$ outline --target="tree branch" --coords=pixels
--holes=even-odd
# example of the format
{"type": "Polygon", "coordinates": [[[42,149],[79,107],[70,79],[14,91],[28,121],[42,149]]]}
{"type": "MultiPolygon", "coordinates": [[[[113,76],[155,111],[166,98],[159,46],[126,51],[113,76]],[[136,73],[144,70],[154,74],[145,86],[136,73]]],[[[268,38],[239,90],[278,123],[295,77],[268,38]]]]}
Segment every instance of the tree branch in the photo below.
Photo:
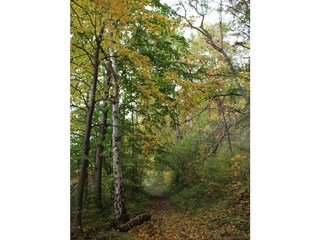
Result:
{"type": "Polygon", "coordinates": [[[80,91],[82,90],[80,90],[76,87],[71,84],[70,86],[74,89],[80,93],[80,95],[82,98],[87,108],[89,108],[88,104],[86,100],[83,95],[84,94],[80,91]]]}

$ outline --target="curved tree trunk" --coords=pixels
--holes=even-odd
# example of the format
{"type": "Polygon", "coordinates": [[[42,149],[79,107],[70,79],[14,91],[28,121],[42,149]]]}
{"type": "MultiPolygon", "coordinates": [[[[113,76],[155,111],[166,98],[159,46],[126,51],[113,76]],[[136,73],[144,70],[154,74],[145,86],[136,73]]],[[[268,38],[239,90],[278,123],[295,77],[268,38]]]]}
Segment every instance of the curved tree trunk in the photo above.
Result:
{"type": "MultiPolygon", "coordinates": [[[[223,36],[220,28],[220,36],[221,46],[220,46],[213,41],[213,36],[209,32],[204,26],[204,21],[205,15],[199,14],[199,12],[196,5],[193,5],[193,3],[189,1],[189,6],[192,8],[200,15],[202,19],[199,27],[195,26],[187,17],[186,13],[187,11],[183,3],[181,2],[179,3],[182,8],[183,8],[185,12],[184,16],[180,14],[180,17],[184,18],[187,22],[191,28],[195,29],[207,38],[206,43],[210,45],[217,51],[221,54],[222,54],[230,68],[232,75],[232,79],[235,83],[238,90],[245,100],[249,108],[250,104],[250,98],[249,96],[243,88],[237,78],[237,73],[235,68],[230,57],[228,55],[223,48],[222,44],[223,42],[223,36]]],[[[221,27],[221,19],[220,17],[220,25],[221,27]]]]}
{"type": "Polygon", "coordinates": [[[230,58],[224,50],[213,42],[212,37],[209,33],[204,34],[209,40],[206,42],[209,44],[216,50],[223,55],[229,66],[233,77],[233,79],[240,93],[243,97],[248,105],[250,105],[250,99],[249,97],[241,85],[236,76],[237,76],[237,73],[230,58]]]}

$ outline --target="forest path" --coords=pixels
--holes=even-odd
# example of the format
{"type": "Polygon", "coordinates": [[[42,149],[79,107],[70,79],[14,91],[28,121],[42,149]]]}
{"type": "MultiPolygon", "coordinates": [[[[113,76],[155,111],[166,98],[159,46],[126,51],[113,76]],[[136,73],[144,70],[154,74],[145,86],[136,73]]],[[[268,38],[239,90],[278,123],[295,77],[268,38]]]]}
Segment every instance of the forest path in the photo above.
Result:
{"type": "Polygon", "coordinates": [[[202,218],[200,213],[193,215],[188,214],[185,212],[180,211],[175,208],[168,198],[162,197],[152,197],[151,220],[147,221],[141,225],[135,227],[129,231],[129,232],[133,239],[138,240],[150,239],[151,240],[171,240],[175,239],[180,240],[188,240],[192,239],[203,240],[210,239],[210,230],[208,227],[208,220],[204,217],[202,218]]]}

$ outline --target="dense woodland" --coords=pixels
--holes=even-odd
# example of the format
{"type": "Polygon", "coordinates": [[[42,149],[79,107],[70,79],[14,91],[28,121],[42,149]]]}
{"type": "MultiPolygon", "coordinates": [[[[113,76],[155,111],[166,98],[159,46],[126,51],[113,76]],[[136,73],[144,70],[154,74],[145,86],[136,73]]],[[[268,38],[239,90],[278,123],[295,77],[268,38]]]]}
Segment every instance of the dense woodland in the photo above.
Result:
{"type": "Polygon", "coordinates": [[[250,0],[191,0],[171,1],[170,6],[159,0],[71,0],[70,11],[71,50],[70,57],[70,105],[71,123],[70,127],[71,223],[71,236],[75,239],[249,239],[249,185],[250,63],[250,0]]]}

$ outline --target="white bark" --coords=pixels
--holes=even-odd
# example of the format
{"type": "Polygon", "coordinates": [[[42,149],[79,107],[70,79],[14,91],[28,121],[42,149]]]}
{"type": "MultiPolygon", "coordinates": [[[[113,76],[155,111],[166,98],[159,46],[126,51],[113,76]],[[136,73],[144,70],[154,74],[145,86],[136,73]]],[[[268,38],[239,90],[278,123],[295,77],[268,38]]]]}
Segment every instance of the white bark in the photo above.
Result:
{"type": "Polygon", "coordinates": [[[114,203],[115,215],[117,220],[119,224],[121,224],[129,220],[128,214],[127,214],[124,202],[124,192],[122,172],[121,166],[120,147],[121,136],[120,129],[120,109],[119,105],[120,95],[119,97],[120,91],[119,80],[116,67],[116,60],[114,55],[114,51],[110,49],[111,71],[113,91],[112,114],[112,142],[113,164],[113,168],[115,183],[114,203]]]}

